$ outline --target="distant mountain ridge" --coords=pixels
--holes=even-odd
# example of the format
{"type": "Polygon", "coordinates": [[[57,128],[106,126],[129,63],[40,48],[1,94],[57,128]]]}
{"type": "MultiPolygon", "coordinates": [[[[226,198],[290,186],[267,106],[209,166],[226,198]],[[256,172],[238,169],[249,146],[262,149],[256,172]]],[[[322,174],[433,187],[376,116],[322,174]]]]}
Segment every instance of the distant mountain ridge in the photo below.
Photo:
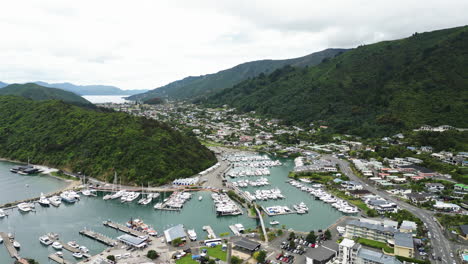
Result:
{"type": "Polygon", "coordinates": [[[36,101],[49,100],[61,100],[65,102],[72,103],[80,105],[90,105],[91,103],[82,97],[72,92],[66,91],[61,89],[45,87],[34,83],[28,83],[24,84],[12,84],[7,86],[0,89],[0,95],[12,95],[19,96],[31,99],[36,101]]]}
{"type": "Polygon", "coordinates": [[[435,125],[447,124],[464,128],[468,127],[468,40],[468,26],[423,33],[416,33],[407,38],[361,46],[331,59],[327,59],[315,67],[301,68],[286,67],[276,70],[269,75],[264,75],[244,81],[231,88],[223,90],[204,101],[208,105],[214,107],[226,104],[246,112],[253,111],[268,116],[282,119],[289,122],[307,125],[311,123],[328,125],[339,132],[367,136],[382,136],[407,129],[416,128],[424,124],[435,125]]]}
{"type": "Polygon", "coordinates": [[[348,50],[346,49],[327,49],[322,51],[313,53],[302,57],[282,60],[262,60],[243,63],[232,68],[220,71],[216,73],[199,76],[190,76],[155,89],[141,94],[136,94],[129,97],[130,100],[146,100],[158,97],[167,97],[173,99],[189,99],[200,97],[204,97],[224,89],[229,88],[236,84],[249,78],[255,77],[262,73],[267,74],[272,72],[277,69],[287,65],[298,67],[314,66],[318,64],[324,59],[333,57],[348,50]]]}
{"type": "MultiPolygon", "coordinates": [[[[41,86],[52,88],[56,88],[72,92],[79,95],[131,95],[141,93],[148,91],[144,89],[134,90],[123,90],[119,88],[114,86],[102,85],[77,85],[70,83],[66,82],[62,83],[50,83],[39,81],[34,82],[29,83],[35,83],[41,86]]],[[[0,81],[0,88],[2,88],[9,85],[9,84],[0,81]]]]}

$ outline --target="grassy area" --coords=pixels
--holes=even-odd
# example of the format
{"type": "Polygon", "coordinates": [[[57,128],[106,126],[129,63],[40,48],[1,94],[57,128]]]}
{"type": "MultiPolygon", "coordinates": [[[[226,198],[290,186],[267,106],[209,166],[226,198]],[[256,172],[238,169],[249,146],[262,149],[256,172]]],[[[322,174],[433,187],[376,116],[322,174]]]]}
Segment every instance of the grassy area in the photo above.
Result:
{"type": "MultiPolygon", "coordinates": [[[[220,245],[215,246],[217,247],[204,247],[201,249],[207,249],[207,255],[214,258],[217,258],[223,261],[226,261],[227,257],[227,252],[222,250],[222,246],[220,245]]],[[[186,263],[182,263],[180,264],[184,264],[186,263]]],[[[177,264],[179,264],[178,262],[177,264]]]]}
{"type": "Polygon", "coordinates": [[[290,172],[288,176],[288,177],[296,179],[303,178],[305,178],[313,181],[317,183],[326,184],[332,181],[333,181],[334,177],[331,174],[327,173],[308,173],[302,172],[300,173],[290,172]]]}
{"type": "Polygon", "coordinates": [[[178,260],[176,260],[176,264],[199,264],[199,262],[196,262],[198,261],[192,259],[192,255],[190,254],[187,255],[178,260]]]}
{"type": "Polygon", "coordinates": [[[343,192],[336,189],[329,189],[330,193],[331,193],[336,196],[347,201],[352,204],[356,206],[360,209],[365,213],[370,209],[361,199],[355,198],[351,196],[347,195],[343,192]]]}
{"type": "Polygon", "coordinates": [[[356,241],[359,243],[366,246],[374,248],[382,249],[387,253],[394,253],[394,249],[389,246],[385,243],[377,241],[361,238],[360,238],[356,241]]]}

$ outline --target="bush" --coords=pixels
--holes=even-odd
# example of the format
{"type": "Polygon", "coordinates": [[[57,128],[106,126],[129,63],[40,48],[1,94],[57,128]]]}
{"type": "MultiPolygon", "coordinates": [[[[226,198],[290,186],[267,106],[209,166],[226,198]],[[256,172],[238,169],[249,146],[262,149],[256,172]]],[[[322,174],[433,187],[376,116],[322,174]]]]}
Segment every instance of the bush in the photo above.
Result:
{"type": "Polygon", "coordinates": [[[108,254],[107,259],[112,261],[115,262],[115,260],[116,260],[114,255],[109,255],[108,254]]]}
{"type": "Polygon", "coordinates": [[[172,241],[172,245],[176,247],[182,244],[183,242],[181,238],[177,238],[173,240],[172,241]]]}
{"type": "Polygon", "coordinates": [[[152,260],[153,260],[159,257],[159,254],[154,250],[149,250],[147,254],[147,257],[152,260]]]}
{"type": "Polygon", "coordinates": [[[236,256],[232,256],[231,258],[231,262],[229,263],[234,264],[240,264],[244,261],[236,256]]]}

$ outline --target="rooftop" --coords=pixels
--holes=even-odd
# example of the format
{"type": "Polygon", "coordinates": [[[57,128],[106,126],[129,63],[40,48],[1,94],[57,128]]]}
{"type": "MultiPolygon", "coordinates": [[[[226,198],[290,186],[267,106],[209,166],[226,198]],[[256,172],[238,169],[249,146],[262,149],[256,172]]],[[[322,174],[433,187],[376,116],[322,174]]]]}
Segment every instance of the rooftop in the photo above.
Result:
{"type": "Polygon", "coordinates": [[[252,241],[246,238],[242,237],[240,240],[234,241],[234,245],[248,250],[250,251],[254,251],[260,248],[261,244],[257,242],[252,241]]]}
{"type": "Polygon", "coordinates": [[[412,248],[414,247],[412,234],[408,233],[396,233],[394,237],[395,241],[395,246],[403,247],[408,248],[412,248]]]}
{"type": "Polygon", "coordinates": [[[377,230],[383,232],[389,232],[394,233],[397,231],[396,228],[389,226],[385,226],[381,224],[374,224],[366,222],[355,220],[351,220],[347,222],[347,225],[352,225],[362,227],[369,229],[377,230]]]}
{"type": "Polygon", "coordinates": [[[186,236],[184,228],[182,224],[179,224],[164,231],[164,235],[168,243],[177,238],[185,238],[186,236]]]}
{"type": "Polygon", "coordinates": [[[390,264],[402,264],[399,260],[392,256],[388,256],[383,254],[383,253],[363,248],[361,248],[358,253],[358,257],[363,258],[361,259],[367,260],[373,263],[390,264]]]}

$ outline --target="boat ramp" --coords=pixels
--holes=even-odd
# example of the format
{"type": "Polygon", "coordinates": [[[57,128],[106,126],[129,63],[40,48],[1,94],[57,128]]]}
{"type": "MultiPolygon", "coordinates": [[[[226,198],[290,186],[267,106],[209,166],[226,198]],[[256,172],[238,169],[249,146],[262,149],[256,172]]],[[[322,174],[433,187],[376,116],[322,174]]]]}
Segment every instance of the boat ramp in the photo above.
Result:
{"type": "Polygon", "coordinates": [[[88,237],[104,244],[112,247],[118,244],[119,243],[115,240],[104,235],[93,231],[88,229],[85,229],[79,232],[80,234],[88,237]]]}
{"type": "Polygon", "coordinates": [[[211,227],[212,226],[203,226],[203,230],[207,232],[208,233],[208,237],[209,239],[213,239],[217,238],[216,234],[215,233],[211,227]]]}
{"type": "Polygon", "coordinates": [[[103,222],[103,225],[109,227],[123,232],[137,237],[146,236],[147,236],[147,234],[130,228],[124,225],[107,220],[103,222]]]}
{"type": "Polygon", "coordinates": [[[0,232],[0,236],[2,237],[3,241],[4,244],[7,250],[11,257],[16,259],[20,259],[20,257],[17,250],[16,249],[13,245],[13,244],[7,234],[3,232],[0,232]]]}

